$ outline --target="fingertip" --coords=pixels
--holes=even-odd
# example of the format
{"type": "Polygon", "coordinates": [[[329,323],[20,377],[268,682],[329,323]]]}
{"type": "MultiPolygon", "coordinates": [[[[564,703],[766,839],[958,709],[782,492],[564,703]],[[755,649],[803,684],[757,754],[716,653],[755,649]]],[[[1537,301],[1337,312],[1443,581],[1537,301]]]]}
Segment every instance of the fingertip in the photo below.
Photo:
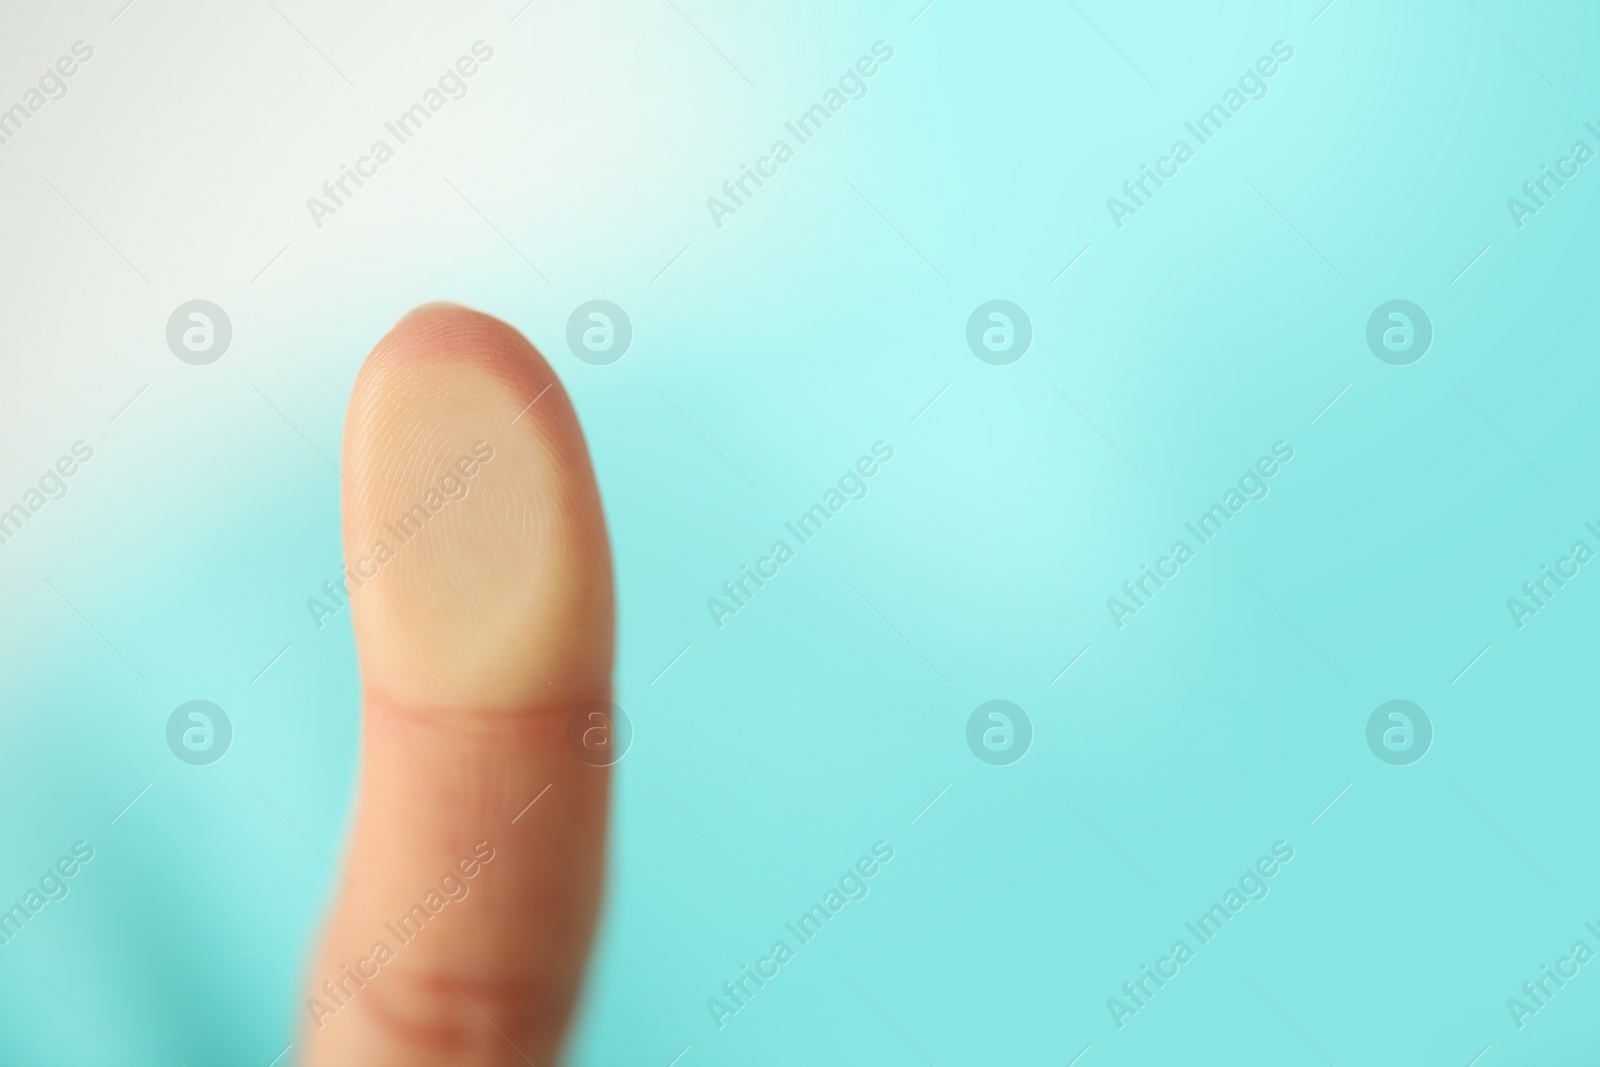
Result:
{"type": "Polygon", "coordinates": [[[598,492],[576,414],[549,364],[517,330],[497,318],[456,304],[432,303],[410,311],[376,344],[356,380],[347,424],[345,525],[347,562],[362,594],[352,597],[366,686],[394,702],[427,705],[457,701],[493,707],[599,697],[608,684],[611,650],[610,563],[598,492]]]}

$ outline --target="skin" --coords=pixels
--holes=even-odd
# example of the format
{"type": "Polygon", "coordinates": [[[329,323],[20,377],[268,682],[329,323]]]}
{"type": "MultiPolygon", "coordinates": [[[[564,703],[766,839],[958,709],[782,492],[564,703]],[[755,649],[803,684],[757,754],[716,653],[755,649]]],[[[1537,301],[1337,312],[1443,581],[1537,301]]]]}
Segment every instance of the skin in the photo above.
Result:
{"type": "Polygon", "coordinates": [[[355,381],[345,430],[343,528],[363,689],[361,783],[345,876],[319,949],[308,964],[299,1052],[310,1067],[488,1067],[554,1064],[578,992],[599,906],[609,772],[576,758],[568,742],[569,720],[610,695],[615,620],[610,555],[598,491],[576,414],[549,365],[514,329],[490,317],[452,305],[427,305],[404,317],[372,351],[355,381]],[[432,890],[443,904],[405,943],[390,929],[432,890]],[[393,954],[380,964],[373,950],[381,940],[393,954]],[[393,551],[383,562],[373,548],[381,540],[393,551]]]}

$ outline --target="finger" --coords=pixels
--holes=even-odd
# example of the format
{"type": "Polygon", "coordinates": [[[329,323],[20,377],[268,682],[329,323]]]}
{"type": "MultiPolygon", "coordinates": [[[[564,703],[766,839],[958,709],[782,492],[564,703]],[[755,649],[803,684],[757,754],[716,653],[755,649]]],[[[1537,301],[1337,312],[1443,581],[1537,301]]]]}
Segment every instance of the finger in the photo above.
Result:
{"type": "Polygon", "coordinates": [[[320,1067],[551,1064],[574,1001],[597,912],[606,811],[607,772],[577,760],[565,741],[568,721],[580,704],[609,697],[614,628],[610,560],[599,497],[576,414],[549,366],[517,332],[497,320],[451,305],[430,305],[407,316],[373,350],[355,382],[345,433],[344,542],[363,689],[362,782],[340,896],[320,953],[312,962],[305,1008],[305,1062],[320,1067]]]}

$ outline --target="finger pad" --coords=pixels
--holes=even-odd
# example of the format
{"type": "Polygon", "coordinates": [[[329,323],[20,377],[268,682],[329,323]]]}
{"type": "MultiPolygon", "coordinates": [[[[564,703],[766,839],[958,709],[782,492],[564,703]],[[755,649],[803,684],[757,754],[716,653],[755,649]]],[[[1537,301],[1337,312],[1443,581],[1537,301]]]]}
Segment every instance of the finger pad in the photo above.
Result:
{"type": "Polygon", "coordinates": [[[450,305],[429,305],[408,315],[373,349],[355,384],[346,428],[344,523],[348,584],[367,695],[412,706],[494,712],[565,706],[606,693],[612,652],[612,593],[609,554],[599,499],[582,434],[568,398],[546,362],[516,330],[488,316],[450,305]]]}

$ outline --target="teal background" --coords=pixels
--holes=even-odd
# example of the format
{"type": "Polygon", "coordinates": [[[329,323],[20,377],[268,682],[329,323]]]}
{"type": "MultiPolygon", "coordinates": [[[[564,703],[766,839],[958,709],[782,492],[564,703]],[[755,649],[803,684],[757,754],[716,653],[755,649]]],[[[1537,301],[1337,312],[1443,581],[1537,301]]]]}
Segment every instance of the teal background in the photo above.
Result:
{"type": "Polygon", "coordinates": [[[573,1063],[714,1064],[1584,1064],[1600,1039],[1600,964],[1590,964],[1519,1030],[1505,1003],[1600,921],[1600,860],[1594,846],[1594,567],[1518,630],[1505,602],[1600,520],[1594,461],[1593,259],[1600,186],[1593,162],[1520,230],[1505,203],[1600,120],[1595,7],[1573,2],[1111,4],[625,2],[244,8],[144,0],[4,14],[5,102],[78,37],[97,55],[0,155],[7,204],[3,506],[81,438],[96,456],[0,553],[1,897],[10,902],[81,838],[97,855],[0,955],[0,1063],[267,1064],[295,1039],[298,975],[348,829],[360,691],[347,613],[315,630],[304,604],[339,568],[337,454],[349,385],[368,347],[413,303],[450,298],[506,318],[551,358],[584,419],[612,528],[621,612],[617,696],[637,735],[618,771],[605,918],[572,1051],[573,1063]],[[303,202],[480,37],[496,57],[358,197],[316,229],[303,202]],[[880,439],[896,456],[750,606],[717,630],[705,602],[880,439]],[[720,230],[704,204],[879,39],[896,53],[856,100],[720,230]],[[1105,603],[1280,439],[1295,459],[1122,630],[1105,603]],[[720,1031],[705,1004],[879,839],[896,858],[720,1031]],[[1121,230],[1104,203],[1280,39],[1294,59],[1121,230]],[[1106,1005],[1278,840],[1294,861],[1121,1030],[1106,1005]],[[172,708],[200,697],[227,709],[236,737],[222,762],[198,769],[172,758],[162,735],[172,708]],[[229,310],[233,348],[209,368],[179,364],[163,341],[171,308],[199,296],[229,310]],[[567,315],[594,297],[625,307],[636,335],[624,360],[594,368],[565,347],[567,315]],[[1024,760],[992,768],[966,749],[966,717],[991,698],[1022,705],[1036,733],[1024,760]],[[1436,337],[1420,363],[1390,367],[1365,347],[1367,316],[1396,297],[1425,307],[1436,337]],[[1366,748],[1366,718],[1390,698],[1426,708],[1436,737],[1420,763],[1393,768],[1366,748]],[[1035,341],[1020,363],[990,367],[964,344],[971,309],[1000,297],[1028,311],[1035,341]]]}

